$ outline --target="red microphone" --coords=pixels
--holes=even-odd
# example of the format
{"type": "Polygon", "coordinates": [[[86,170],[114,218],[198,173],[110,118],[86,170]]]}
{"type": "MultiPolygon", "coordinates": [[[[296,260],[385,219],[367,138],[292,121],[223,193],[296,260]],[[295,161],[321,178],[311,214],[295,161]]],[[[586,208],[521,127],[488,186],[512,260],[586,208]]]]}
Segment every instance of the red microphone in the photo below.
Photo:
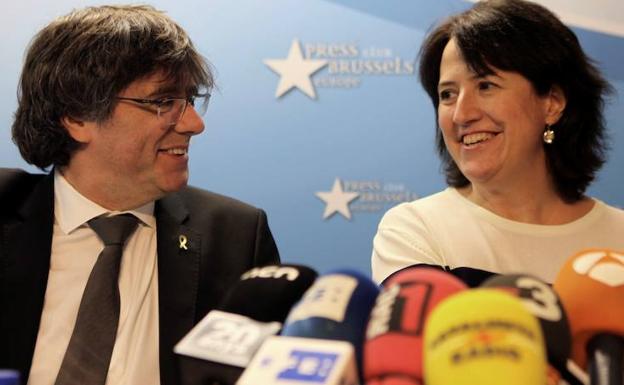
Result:
{"type": "Polygon", "coordinates": [[[376,379],[366,382],[366,385],[422,385],[422,382],[411,378],[412,377],[396,376],[391,377],[387,377],[380,379],[376,379]]]}
{"type": "Polygon", "coordinates": [[[450,274],[433,268],[413,267],[404,270],[391,277],[378,297],[367,327],[363,361],[364,378],[367,385],[377,384],[382,385],[414,385],[422,382],[423,376],[422,341],[425,322],[430,311],[441,301],[450,295],[467,289],[465,284],[450,274]]]}
{"type": "Polygon", "coordinates": [[[624,253],[605,249],[594,249],[581,252],[568,260],[561,269],[554,283],[554,287],[560,297],[569,316],[572,336],[572,358],[583,368],[589,371],[591,385],[623,384],[622,364],[624,355],[624,253]]]}

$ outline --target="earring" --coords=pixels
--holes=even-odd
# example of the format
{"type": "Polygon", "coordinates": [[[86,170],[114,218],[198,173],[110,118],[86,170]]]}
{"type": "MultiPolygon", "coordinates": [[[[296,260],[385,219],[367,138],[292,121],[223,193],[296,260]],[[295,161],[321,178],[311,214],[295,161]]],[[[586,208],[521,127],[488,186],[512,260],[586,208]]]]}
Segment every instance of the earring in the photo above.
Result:
{"type": "Polygon", "coordinates": [[[555,134],[554,130],[552,130],[550,125],[546,125],[545,132],[544,130],[543,137],[543,141],[547,144],[552,144],[555,138],[555,134]]]}

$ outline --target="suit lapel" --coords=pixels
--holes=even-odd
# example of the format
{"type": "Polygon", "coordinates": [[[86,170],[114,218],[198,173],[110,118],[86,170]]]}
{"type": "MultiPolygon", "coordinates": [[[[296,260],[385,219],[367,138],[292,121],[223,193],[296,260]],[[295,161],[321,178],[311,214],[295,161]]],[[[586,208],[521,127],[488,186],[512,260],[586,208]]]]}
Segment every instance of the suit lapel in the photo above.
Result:
{"type": "Polygon", "coordinates": [[[173,347],[191,328],[195,324],[197,294],[199,282],[201,239],[199,233],[186,225],[189,214],[187,209],[181,199],[175,193],[158,201],[155,210],[157,225],[159,305],[160,360],[161,376],[161,384],[166,385],[177,383],[177,375],[173,347]]]}
{"type": "Polygon", "coordinates": [[[6,322],[9,356],[10,361],[26,378],[29,372],[37,336],[47,284],[50,260],[54,215],[53,175],[47,175],[40,180],[22,206],[17,209],[17,217],[4,225],[3,234],[4,238],[3,249],[5,268],[5,298],[7,306],[1,310],[7,312],[6,322]]]}

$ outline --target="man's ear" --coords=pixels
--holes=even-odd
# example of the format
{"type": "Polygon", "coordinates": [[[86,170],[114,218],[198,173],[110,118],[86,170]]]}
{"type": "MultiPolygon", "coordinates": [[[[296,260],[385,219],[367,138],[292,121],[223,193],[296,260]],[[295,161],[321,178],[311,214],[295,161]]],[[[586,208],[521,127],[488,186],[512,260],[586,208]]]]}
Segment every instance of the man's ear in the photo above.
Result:
{"type": "Polygon", "coordinates": [[[64,126],[71,137],[77,142],[85,144],[90,142],[92,137],[93,123],[83,120],[71,117],[72,116],[65,116],[60,119],[63,126],[64,126]]]}
{"type": "Polygon", "coordinates": [[[561,87],[557,85],[553,85],[547,96],[546,113],[546,119],[545,123],[548,125],[553,125],[557,123],[563,114],[567,103],[567,98],[561,87]]]}

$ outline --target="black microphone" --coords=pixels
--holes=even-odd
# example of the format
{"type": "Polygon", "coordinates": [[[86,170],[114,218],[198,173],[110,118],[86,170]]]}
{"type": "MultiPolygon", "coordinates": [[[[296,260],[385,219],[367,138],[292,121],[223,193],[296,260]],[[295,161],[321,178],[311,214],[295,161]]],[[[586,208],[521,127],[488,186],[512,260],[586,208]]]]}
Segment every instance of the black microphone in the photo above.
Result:
{"type": "Polygon", "coordinates": [[[550,367],[549,372],[549,383],[561,383],[562,378],[568,385],[583,385],[582,381],[572,372],[568,368],[568,363],[571,353],[572,338],[568,318],[565,310],[557,293],[546,283],[535,277],[524,274],[512,274],[510,275],[499,275],[491,277],[483,283],[482,287],[500,288],[513,294],[518,297],[530,313],[534,315],[539,322],[543,332],[550,367]]]}
{"type": "Polygon", "coordinates": [[[235,383],[257,350],[266,338],[278,333],[290,310],[317,278],[317,273],[309,267],[298,265],[271,265],[252,269],[243,274],[240,280],[230,289],[217,309],[210,312],[175,346],[174,351],[179,357],[181,384],[186,385],[209,384],[229,385],[235,383]]]}
{"type": "Polygon", "coordinates": [[[222,303],[218,306],[217,310],[238,314],[263,322],[284,322],[295,303],[299,301],[303,295],[314,282],[318,275],[313,269],[300,265],[271,265],[252,269],[243,274],[238,282],[226,294],[222,303]]]}

